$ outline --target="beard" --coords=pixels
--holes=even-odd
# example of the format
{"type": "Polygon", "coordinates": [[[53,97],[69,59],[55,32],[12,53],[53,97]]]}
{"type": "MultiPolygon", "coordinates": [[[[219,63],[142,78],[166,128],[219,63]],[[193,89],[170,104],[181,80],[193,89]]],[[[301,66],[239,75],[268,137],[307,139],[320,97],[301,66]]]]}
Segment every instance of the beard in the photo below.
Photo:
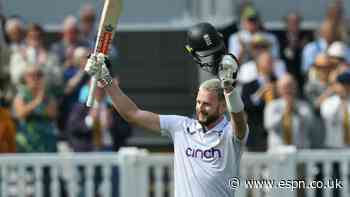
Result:
{"type": "Polygon", "coordinates": [[[211,115],[210,115],[207,113],[201,112],[197,112],[197,119],[199,123],[205,126],[209,126],[211,124],[215,122],[220,118],[220,114],[218,113],[214,113],[211,115]]]}

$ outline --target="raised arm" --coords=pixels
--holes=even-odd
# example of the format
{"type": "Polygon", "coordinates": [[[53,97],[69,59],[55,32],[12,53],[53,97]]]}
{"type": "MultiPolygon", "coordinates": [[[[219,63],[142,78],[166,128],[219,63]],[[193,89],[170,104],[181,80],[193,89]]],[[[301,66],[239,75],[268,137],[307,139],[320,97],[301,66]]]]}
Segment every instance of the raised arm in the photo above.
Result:
{"type": "Polygon", "coordinates": [[[235,134],[238,139],[243,140],[246,135],[247,129],[247,122],[244,110],[243,103],[237,90],[233,88],[231,89],[225,89],[226,104],[228,108],[228,110],[230,114],[232,127],[236,132],[235,134]]]}
{"type": "Polygon", "coordinates": [[[148,111],[141,110],[128,96],[123,93],[121,89],[120,89],[116,80],[113,80],[113,81],[110,86],[106,86],[104,89],[112,99],[113,105],[115,108],[125,120],[131,124],[148,130],[155,131],[160,131],[160,122],[159,115],[148,111]]]}
{"type": "Polygon", "coordinates": [[[236,76],[238,71],[238,62],[230,55],[225,55],[222,60],[219,69],[218,76],[221,81],[222,86],[225,92],[226,105],[231,117],[231,124],[234,129],[236,137],[241,140],[246,136],[247,129],[247,123],[244,110],[244,105],[240,95],[238,91],[235,87],[236,80],[236,76]]]}
{"type": "Polygon", "coordinates": [[[142,110],[126,95],[123,92],[120,88],[117,81],[112,79],[105,63],[106,62],[104,55],[100,54],[96,56],[91,56],[88,61],[87,65],[85,69],[90,75],[94,75],[98,81],[99,87],[103,88],[111,98],[113,103],[113,106],[126,121],[131,124],[148,130],[160,132],[160,120],[159,115],[154,113],[142,110]]]}

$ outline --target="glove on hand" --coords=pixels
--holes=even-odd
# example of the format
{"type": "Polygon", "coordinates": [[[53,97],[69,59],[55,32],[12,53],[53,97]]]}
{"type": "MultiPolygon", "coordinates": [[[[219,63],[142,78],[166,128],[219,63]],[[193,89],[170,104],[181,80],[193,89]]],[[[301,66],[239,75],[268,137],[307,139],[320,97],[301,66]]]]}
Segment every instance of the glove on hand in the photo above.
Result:
{"type": "Polygon", "coordinates": [[[220,63],[218,73],[218,78],[220,79],[222,88],[226,89],[234,87],[236,82],[236,78],[238,70],[238,62],[230,55],[224,55],[220,63]]]}
{"type": "Polygon", "coordinates": [[[93,54],[88,58],[87,63],[84,70],[91,76],[94,76],[98,82],[98,87],[102,88],[112,83],[112,78],[109,71],[107,67],[107,64],[109,64],[109,60],[108,60],[107,56],[101,53],[96,54],[93,54]]]}

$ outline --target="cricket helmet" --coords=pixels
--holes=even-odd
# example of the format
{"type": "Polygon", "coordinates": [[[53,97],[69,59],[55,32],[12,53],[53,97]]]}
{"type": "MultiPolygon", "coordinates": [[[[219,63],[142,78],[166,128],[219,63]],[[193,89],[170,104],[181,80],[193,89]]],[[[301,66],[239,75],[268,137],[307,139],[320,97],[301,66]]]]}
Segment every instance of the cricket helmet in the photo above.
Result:
{"type": "Polygon", "coordinates": [[[222,35],[216,30],[214,26],[208,23],[199,23],[190,28],[187,33],[187,39],[186,50],[191,54],[195,61],[199,64],[201,68],[216,75],[218,71],[218,66],[223,56],[226,52],[226,50],[222,35]]]}

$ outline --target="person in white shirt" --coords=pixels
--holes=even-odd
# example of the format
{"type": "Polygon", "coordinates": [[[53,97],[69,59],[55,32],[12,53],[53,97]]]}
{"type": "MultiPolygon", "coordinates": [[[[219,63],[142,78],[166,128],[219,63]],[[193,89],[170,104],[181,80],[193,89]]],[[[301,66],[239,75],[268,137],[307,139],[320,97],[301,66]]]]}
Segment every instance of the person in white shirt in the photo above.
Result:
{"type": "Polygon", "coordinates": [[[216,29],[208,23],[200,23],[190,29],[188,35],[189,44],[186,48],[193,53],[201,67],[211,68],[216,67],[219,79],[211,79],[202,83],[199,88],[196,100],[196,119],[175,115],[161,115],[140,109],[130,98],[125,95],[110,75],[105,63],[105,56],[101,54],[91,56],[85,69],[90,75],[96,77],[100,87],[104,88],[112,100],[115,108],[126,121],[136,126],[167,135],[173,140],[174,148],[175,197],[210,197],[214,196],[227,197],[232,197],[234,192],[229,183],[230,178],[238,176],[239,166],[243,146],[248,133],[248,129],[243,110],[244,106],[239,94],[234,87],[238,65],[233,56],[225,55],[223,41],[216,29]],[[226,119],[224,114],[228,110],[231,120],[226,119]],[[221,53],[219,62],[213,60],[221,53]]]}
{"type": "Polygon", "coordinates": [[[350,109],[350,69],[349,69],[337,76],[334,88],[336,94],[326,99],[321,105],[321,113],[322,117],[325,122],[326,130],[325,145],[329,148],[348,148],[350,145],[350,115],[349,117],[350,109]]]}
{"type": "Polygon", "coordinates": [[[25,28],[25,27],[23,23],[20,19],[21,18],[17,18],[13,17],[15,18],[10,18],[6,21],[5,26],[5,32],[9,40],[9,48],[11,53],[15,53],[19,51],[23,46],[24,48],[25,28]]]}
{"type": "Polygon", "coordinates": [[[297,148],[309,148],[310,144],[310,136],[313,129],[313,115],[312,111],[310,107],[307,103],[296,98],[297,92],[297,85],[295,80],[292,75],[286,73],[277,83],[278,92],[280,96],[280,98],[272,101],[266,106],[264,114],[264,125],[268,132],[268,151],[275,150],[279,147],[284,146],[294,146],[297,148]]]}

